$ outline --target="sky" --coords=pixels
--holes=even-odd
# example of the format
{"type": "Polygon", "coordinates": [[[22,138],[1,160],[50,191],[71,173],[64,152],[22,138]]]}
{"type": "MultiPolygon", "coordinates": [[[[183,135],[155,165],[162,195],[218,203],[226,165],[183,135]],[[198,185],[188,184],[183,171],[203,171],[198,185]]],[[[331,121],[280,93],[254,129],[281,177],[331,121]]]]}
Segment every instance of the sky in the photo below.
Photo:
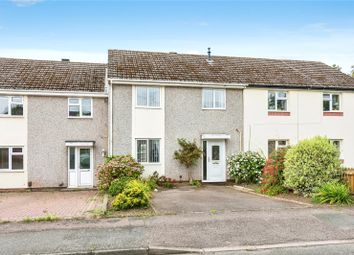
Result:
{"type": "Polygon", "coordinates": [[[341,66],[343,72],[349,73],[354,62],[354,1],[305,1],[280,0],[276,1],[249,0],[240,1],[204,1],[200,0],[182,1],[154,1],[72,0],[0,0],[0,57],[47,59],[59,60],[66,57],[73,61],[107,62],[107,49],[119,49],[203,54],[207,54],[207,48],[211,47],[212,55],[223,55],[291,59],[314,60],[341,66]]]}

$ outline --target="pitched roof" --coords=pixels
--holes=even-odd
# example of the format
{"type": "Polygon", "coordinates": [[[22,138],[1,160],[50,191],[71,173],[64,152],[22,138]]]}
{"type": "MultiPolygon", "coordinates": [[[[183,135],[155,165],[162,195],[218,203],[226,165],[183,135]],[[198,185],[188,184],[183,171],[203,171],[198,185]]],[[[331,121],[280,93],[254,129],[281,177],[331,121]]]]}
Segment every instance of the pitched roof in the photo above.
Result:
{"type": "Polygon", "coordinates": [[[100,92],[103,92],[105,84],[105,74],[106,64],[84,63],[78,62],[58,61],[36,60],[20,59],[4,58],[0,58],[0,89],[42,90],[69,91],[100,92]]]}
{"type": "Polygon", "coordinates": [[[212,63],[208,62],[206,55],[179,54],[173,53],[149,52],[117,50],[109,50],[108,59],[108,77],[113,78],[147,80],[187,81],[194,82],[209,82],[225,84],[236,83],[257,86],[283,86],[302,87],[325,88],[335,88],[354,89],[354,79],[347,75],[323,63],[314,61],[288,60],[239,57],[212,56],[212,63]]]}

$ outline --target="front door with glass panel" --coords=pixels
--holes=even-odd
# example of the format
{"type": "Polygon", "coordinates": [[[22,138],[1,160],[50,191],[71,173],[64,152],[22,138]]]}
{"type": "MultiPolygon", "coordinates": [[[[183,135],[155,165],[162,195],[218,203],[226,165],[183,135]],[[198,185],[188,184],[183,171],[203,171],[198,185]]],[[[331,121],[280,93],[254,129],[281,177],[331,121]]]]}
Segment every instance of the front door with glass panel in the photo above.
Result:
{"type": "Polygon", "coordinates": [[[93,187],[93,159],[92,161],[93,155],[93,149],[89,147],[69,147],[68,156],[69,166],[68,173],[69,171],[68,178],[68,185],[70,188],[85,187],[93,187]]]}
{"type": "Polygon", "coordinates": [[[226,182],[226,169],[225,146],[225,140],[207,140],[209,141],[204,141],[203,145],[204,151],[204,162],[203,181],[210,182],[226,182]]]}

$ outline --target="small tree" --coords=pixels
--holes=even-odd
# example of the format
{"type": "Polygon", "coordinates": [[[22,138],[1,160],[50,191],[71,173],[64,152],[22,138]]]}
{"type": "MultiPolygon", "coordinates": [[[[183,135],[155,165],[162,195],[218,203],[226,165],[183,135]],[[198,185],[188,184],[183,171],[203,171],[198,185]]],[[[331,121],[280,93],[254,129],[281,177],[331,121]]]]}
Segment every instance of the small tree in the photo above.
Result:
{"type": "MultiPolygon", "coordinates": [[[[196,165],[198,160],[201,156],[202,155],[202,151],[198,146],[195,141],[191,142],[183,138],[181,138],[177,140],[181,148],[178,150],[174,152],[174,158],[179,161],[179,163],[183,165],[188,169],[196,165]]],[[[189,170],[188,173],[188,178],[191,179],[191,175],[189,170]]]]}
{"type": "Polygon", "coordinates": [[[339,71],[341,71],[342,67],[338,66],[340,65],[334,64],[333,63],[332,68],[333,68],[339,71]]]}

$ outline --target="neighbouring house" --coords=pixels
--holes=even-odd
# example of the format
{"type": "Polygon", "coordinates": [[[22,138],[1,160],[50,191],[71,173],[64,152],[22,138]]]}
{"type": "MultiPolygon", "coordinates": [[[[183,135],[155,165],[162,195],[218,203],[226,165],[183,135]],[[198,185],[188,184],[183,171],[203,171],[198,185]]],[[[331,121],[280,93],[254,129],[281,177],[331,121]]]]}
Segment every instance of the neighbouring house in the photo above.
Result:
{"type": "Polygon", "coordinates": [[[108,129],[107,119],[108,99],[105,90],[105,64],[76,63],[65,61],[46,61],[0,58],[0,188],[5,189],[15,188],[42,187],[94,187],[96,182],[95,171],[97,166],[103,159],[102,154],[107,153],[108,129]]]}
{"type": "Polygon", "coordinates": [[[0,188],[53,187],[92,187],[96,185],[95,175],[97,166],[107,154],[132,154],[145,168],[145,175],[149,175],[156,171],[160,174],[176,179],[188,180],[187,170],[174,159],[174,152],[179,149],[177,138],[185,138],[198,144],[203,149],[203,155],[192,171],[192,177],[207,182],[223,182],[227,180],[226,160],[228,155],[248,150],[259,151],[267,155],[276,149],[297,143],[301,139],[318,135],[328,136],[339,149],[345,166],[354,167],[354,133],[354,79],[320,62],[219,56],[205,55],[113,50],[108,50],[108,65],[62,61],[47,61],[8,59],[0,59],[0,188]]]}

